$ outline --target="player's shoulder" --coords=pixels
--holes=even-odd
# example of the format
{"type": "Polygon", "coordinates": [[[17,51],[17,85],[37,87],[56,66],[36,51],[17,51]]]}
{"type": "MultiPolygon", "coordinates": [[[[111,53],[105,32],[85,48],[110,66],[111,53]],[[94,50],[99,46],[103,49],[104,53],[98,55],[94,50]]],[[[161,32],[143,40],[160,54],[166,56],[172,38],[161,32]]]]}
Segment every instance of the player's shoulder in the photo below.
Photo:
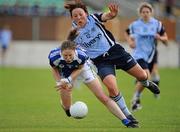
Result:
{"type": "Polygon", "coordinates": [[[101,12],[96,13],[90,14],[88,18],[90,18],[88,19],[92,21],[93,20],[99,23],[103,22],[101,18],[102,18],[103,13],[101,12]]]}
{"type": "Polygon", "coordinates": [[[160,23],[162,22],[158,19],[153,17],[151,18],[151,22],[152,22],[156,24],[160,23]]]}
{"type": "Polygon", "coordinates": [[[60,48],[58,47],[53,49],[52,49],[49,54],[48,58],[51,59],[55,57],[60,57],[60,48]]]}
{"type": "Polygon", "coordinates": [[[129,25],[138,25],[142,23],[142,20],[140,19],[136,19],[129,25]]]}

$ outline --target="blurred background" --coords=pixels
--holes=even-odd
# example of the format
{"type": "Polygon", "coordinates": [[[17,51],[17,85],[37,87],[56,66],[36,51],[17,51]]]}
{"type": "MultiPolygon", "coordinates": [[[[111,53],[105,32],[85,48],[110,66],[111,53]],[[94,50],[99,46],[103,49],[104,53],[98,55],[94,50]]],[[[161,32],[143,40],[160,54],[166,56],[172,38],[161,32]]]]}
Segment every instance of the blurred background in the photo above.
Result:
{"type": "MultiPolygon", "coordinates": [[[[60,45],[61,41],[66,39],[67,34],[71,27],[71,20],[68,11],[63,8],[64,2],[67,0],[4,0],[0,0],[0,34],[3,34],[4,30],[7,31],[5,36],[6,40],[9,39],[9,43],[7,52],[4,56],[2,48],[1,51],[0,65],[6,66],[25,67],[48,67],[48,61],[47,57],[51,49],[60,45]]],[[[180,0],[146,0],[152,4],[154,8],[154,13],[155,17],[162,21],[166,29],[169,39],[169,46],[164,46],[161,42],[158,46],[159,52],[159,67],[180,67],[180,0]]],[[[137,19],[137,9],[140,3],[145,0],[82,0],[83,2],[87,4],[89,9],[90,13],[106,11],[108,10],[106,6],[110,2],[114,2],[118,3],[120,8],[118,16],[114,19],[104,24],[112,32],[116,39],[118,41],[130,52],[131,52],[126,43],[124,36],[124,31],[133,20],[137,19]]],[[[3,35],[1,35],[2,40],[3,35]]]]}

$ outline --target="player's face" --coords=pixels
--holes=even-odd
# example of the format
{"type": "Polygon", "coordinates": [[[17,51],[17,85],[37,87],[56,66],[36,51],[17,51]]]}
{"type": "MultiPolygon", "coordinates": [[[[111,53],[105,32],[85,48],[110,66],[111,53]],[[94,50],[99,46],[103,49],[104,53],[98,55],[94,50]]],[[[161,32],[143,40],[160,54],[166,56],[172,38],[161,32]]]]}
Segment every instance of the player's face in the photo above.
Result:
{"type": "Polygon", "coordinates": [[[75,51],[71,49],[67,49],[62,51],[62,55],[64,59],[67,63],[71,63],[73,60],[75,55],[75,51]]]}
{"type": "Polygon", "coordinates": [[[75,8],[74,10],[73,8],[72,15],[72,19],[78,26],[79,27],[81,28],[85,26],[87,22],[87,13],[81,8],[75,8]]]}
{"type": "Polygon", "coordinates": [[[151,10],[149,8],[145,7],[143,8],[142,9],[140,14],[143,20],[148,21],[150,18],[152,14],[151,10]]]}

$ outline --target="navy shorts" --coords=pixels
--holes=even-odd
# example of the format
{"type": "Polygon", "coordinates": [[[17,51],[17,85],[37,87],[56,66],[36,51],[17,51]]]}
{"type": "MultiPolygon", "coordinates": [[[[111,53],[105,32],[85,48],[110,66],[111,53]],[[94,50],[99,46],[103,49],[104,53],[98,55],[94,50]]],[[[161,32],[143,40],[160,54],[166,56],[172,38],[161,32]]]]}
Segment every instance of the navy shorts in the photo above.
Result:
{"type": "Polygon", "coordinates": [[[144,59],[139,59],[137,60],[138,64],[143,68],[141,69],[147,69],[151,72],[150,73],[152,72],[153,64],[155,63],[149,63],[143,60],[144,59]]]}
{"type": "Polygon", "coordinates": [[[102,80],[108,75],[112,74],[115,75],[115,70],[117,69],[121,69],[125,71],[129,70],[130,69],[137,64],[137,63],[131,55],[127,52],[124,49],[121,45],[117,44],[116,44],[110,48],[107,52],[102,55],[99,56],[92,60],[96,66],[98,70],[98,74],[102,80]]]}
{"type": "Polygon", "coordinates": [[[149,69],[149,65],[148,62],[144,61],[144,59],[139,59],[137,60],[138,64],[143,68],[141,69],[149,69]]]}
{"type": "Polygon", "coordinates": [[[9,47],[8,46],[3,44],[2,46],[1,46],[3,50],[5,50],[9,47]]]}

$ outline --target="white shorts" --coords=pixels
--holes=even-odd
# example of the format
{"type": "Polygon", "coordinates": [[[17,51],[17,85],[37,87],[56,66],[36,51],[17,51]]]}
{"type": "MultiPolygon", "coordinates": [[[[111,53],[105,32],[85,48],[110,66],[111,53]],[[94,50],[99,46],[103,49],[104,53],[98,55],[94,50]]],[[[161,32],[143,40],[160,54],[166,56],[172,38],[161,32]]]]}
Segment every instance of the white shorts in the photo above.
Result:
{"type": "Polygon", "coordinates": [[[80,80],[84,82],[84,83],[88,83],[92,81],[97,77],[96,74],[91,67],[89,62],[86,62],[84,65],[84,66],[81,73],[80,74],[77,79],[79,81],[80,80]]]}

